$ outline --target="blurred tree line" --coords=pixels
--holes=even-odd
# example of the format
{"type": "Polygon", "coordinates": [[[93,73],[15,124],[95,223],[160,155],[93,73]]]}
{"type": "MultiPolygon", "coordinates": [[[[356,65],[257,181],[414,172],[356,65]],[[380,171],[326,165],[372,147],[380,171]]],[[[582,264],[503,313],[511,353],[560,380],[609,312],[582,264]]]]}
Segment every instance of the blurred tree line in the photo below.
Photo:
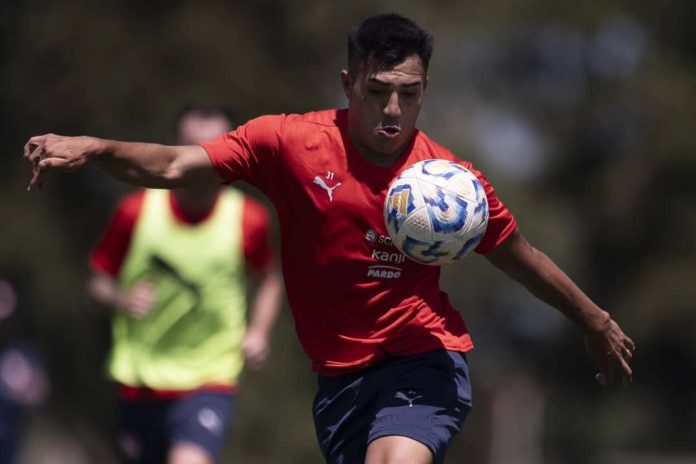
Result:
{"type": "MultiPolygon", "coordinates": [[[[610,311],[637,343],[634,387],[597,389],[592,368],[584,356],[581,333],[476,257],[444,270],[443,283],[467,321],[478,348],[471,355],[476,406],[461,436],[455,440],[449,462],[504,463],[507,449],[524,446],[532,462],[603,462],[644,453],[695,453],[696,431],[695,263],[696,221],[696,135],[693,105],[696,100],[696,3],[687,1],[567,2],[496,0],[410,2],[380,1],[329,2],[260,0],[249,3],[211,0],[64,2],[7,0],[0,2],[0,135],[4,152],[0,172],[0,278],[13,279],[18,288],[22,336],[35,342],[44,354],[53,386],[48,408],[30,423],[30,437],[48,444],[67,439],[83,462],[108,462],[108,436],[114,424],[113,390],[102,374],[108,342],[108,318],[85,298],[86,258],[118,198],[131,188],[111,180],[91,167],[74,174],[50,177],[44,192],[25,192],[29,169],[20,156],[27,137],[42,133],[87,134],[116,139],[173,142],[172,116],[190,101],[220,101],[233,109],[241,122],[261,114],[298,112],[345,105],[337,74],[345,62],[345,36],[355,24],[369,14],[394,11],[410,16],[436,36],[430,83],[420,125],[428,134],[487,173],[530,241],[555,259],[601,306],[610,311]],[[517,425],[526,442],[516,445],[507,428],[517,425]]],[[[295,337],[288,310],[276,329],[271,363],[264,371],[244,376],[240,416],[227,450],[228,462],[320,462],[310,414],[315,379],[295,337]]]]}

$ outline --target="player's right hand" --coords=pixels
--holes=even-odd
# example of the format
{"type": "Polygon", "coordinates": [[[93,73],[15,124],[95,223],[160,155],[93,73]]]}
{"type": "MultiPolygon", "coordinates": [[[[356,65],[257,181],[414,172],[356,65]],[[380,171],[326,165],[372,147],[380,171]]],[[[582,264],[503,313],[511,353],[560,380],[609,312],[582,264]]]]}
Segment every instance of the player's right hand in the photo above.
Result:
{"type": "Polygon", "coordinates": [[[621,373],[623,386],[627,386],[631,385],[633,372],[630,365],[636,346],[634,342],[626,335],[615,321],[610,319],[604,327],[597,331],[586,333],[585,339],[587,351],[596,362],[600,370],[596,377],[597,382],[604,386],[612,383],[615,370],[621,373]]]}
{"type": "Polygon", "coordinates": [[[96,152],[96,147],[98,140],[92,137],[81,136],[75,137],[68,137],[51,134],[46,134],[38,136],[31,137],[24,147],[24,156],[31,164],[32,176],[27,189],[29,190],[35,187],[41,188],[47,171],[51,169],[57,169],[67,171],[74,171],[86,163],[90,155],[96,152]]]}
{"type": "Polygon", "coordinates": [[[258,330],[248,329],[242,342],[241,350],[244,357],[246,366],[253,370],[259,370],[264,366],[270,352],[270,345],[268,335],[258,330]]]}
{"type": "Polygon", "coordinates": [[[136,319],[142,319],[151,311],[156,299],[155,284],[150,281],[144,281],[136,284],[131,288],[120,295],[117,306],[118,310],[122,311],[136,319]]]}

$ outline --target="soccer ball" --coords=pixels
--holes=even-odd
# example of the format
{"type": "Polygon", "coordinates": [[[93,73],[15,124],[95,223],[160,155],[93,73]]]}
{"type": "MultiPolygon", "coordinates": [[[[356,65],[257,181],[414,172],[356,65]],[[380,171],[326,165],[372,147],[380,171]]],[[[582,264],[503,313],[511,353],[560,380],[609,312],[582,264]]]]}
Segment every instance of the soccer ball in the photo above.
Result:
{"type": "Polygon", "coordinates": [[[397,248],[408,257],[422,264],[441,265],[461,259],[479,243],[485,232],[489,215],[487,198],[483,186],[474,174],[459,164],[448,160],[438,159],[430,159],[413,164],[393,180],[387,193],[384,206],[384,213],[387,230],[397,248]]]}

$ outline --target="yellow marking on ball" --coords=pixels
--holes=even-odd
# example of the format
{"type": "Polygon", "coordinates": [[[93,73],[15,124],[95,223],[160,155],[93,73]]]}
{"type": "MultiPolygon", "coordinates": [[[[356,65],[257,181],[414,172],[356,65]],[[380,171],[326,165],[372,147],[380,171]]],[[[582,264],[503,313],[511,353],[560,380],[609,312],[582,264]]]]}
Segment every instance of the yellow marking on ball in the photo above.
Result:
{"type": "Polygon", "coordinates": [[[405,189],[400,192],[392,196],[392,204],[393,208],[397,210],[401,214],[406,214],[408,206],[408,199],[410,195],[410,189],[405,189]]]}

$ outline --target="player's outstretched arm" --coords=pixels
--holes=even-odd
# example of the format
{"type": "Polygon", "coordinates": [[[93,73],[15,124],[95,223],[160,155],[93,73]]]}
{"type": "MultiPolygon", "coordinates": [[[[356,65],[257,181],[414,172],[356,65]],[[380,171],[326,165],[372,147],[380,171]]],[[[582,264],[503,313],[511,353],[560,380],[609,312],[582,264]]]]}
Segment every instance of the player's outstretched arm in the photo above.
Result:
{"type": "Polygon", "coordinates": [[[41,187],[47,173],[52,170],[73,171],[78,169],[88,162],[92,162],[114,177],[139,186],[159,188],[169,188],[197,183],[220,182],[205,151],[199,146],[169,146],[149,143],[123,142],[102,139],[86,136],[69,137],[50,134],[30,138],[24,148],[24,156],[32,165],[32,176],[28,188],[41,187]]]}
{"type": "Polygon", "coordinates": [[[630,363],[635,345],[608,313],[600,308],[546,255],[533,247],[526,241],[519,231],[515,231],[502,245],[486,255],[487,259],[506,274],[526,287],[530,292],[543,301],[556,308],[580,326],[585,332],[588,351],[598,364],[601,371],[596,379],[602,384],[612,383],[615,369],[620,370],[625,387],[632,381],[632,371],[630,363]]]}

